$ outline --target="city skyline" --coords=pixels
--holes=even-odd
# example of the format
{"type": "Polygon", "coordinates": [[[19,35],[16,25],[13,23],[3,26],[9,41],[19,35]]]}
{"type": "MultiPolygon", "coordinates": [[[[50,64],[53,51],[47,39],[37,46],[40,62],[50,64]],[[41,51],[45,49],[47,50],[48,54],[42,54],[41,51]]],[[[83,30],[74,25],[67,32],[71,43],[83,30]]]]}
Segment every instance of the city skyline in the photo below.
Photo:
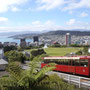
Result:
{"type": "Polygon", "coordinates": [[[90,7],[90,0],[12,0],[0,0],[0,33],[3,32],[11,32],[28,31],[37,31],[54,30],[63,30],[67,29],[68,30],[77,29],[81,29],[90,30],[90,11],[89,13],[90,7]]]}

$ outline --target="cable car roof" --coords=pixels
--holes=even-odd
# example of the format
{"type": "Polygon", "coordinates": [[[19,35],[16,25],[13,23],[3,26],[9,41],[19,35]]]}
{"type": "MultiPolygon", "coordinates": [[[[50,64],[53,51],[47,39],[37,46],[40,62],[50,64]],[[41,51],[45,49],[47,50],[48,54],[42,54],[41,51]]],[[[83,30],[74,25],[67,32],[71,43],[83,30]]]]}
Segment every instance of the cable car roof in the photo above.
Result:
{"type": "Polygon", "coordinates": [[[90,59],[90,56],[50,56],[48,57],[43,57],[43,59],[90,59]]]}

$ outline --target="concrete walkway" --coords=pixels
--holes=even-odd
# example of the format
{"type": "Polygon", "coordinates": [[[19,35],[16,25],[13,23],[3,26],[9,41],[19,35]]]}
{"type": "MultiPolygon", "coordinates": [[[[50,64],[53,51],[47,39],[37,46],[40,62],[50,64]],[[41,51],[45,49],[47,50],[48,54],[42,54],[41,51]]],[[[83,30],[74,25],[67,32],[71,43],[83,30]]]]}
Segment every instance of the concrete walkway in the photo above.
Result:
{"type": "Polygon", "coordinates": [[[8,75],[10,74],[6,71],[0,71],[0,77],[7,75],[8,75]]]}

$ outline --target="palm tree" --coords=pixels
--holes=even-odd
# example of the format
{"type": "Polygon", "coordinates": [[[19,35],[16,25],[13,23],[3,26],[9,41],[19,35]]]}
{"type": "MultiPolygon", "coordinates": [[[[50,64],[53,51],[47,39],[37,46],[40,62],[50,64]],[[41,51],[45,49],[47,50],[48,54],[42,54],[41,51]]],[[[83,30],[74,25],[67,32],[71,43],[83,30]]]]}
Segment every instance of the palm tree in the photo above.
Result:
{"type": "Polygon", "coordinates": [[[7,87],[12,90],[14,89],[14,90],[18,88],[19,89],[20,87],[21,90],[31,88],[37,86],[38,83],[45,77],[45,73],[54,69],[55,69],[55,64],[53,63],[51,63],[47,65],[43,68],[41,69],[39,69],[40,65],[41,58],[40,60],[40,58],[42,57],[35,57],[29,64],[29,68],[27,70],[23,70],[19,64],[15,62],[10,63],[8,66],[8,71],[10,75],[8,76],[10,77],[4,77],[0,78],[0,87],[2,87],[7,88],[7,87]],[[49,65],[49,67],[47,66],[49,65]]]}

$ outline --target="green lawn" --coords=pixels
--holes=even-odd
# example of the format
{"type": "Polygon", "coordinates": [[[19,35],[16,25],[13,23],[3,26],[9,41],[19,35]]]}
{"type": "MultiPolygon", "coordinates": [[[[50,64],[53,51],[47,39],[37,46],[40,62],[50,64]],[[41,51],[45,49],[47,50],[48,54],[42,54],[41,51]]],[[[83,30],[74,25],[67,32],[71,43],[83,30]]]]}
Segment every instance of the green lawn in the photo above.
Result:
{"type": "Polygon", "coordinates": [[[70,47],[72,48],[48,48],[44,49],[49,56],[63,56],[72,52],[76,52],[81,49],[84,49],[82,48],[76,48],[70,47]]]}

